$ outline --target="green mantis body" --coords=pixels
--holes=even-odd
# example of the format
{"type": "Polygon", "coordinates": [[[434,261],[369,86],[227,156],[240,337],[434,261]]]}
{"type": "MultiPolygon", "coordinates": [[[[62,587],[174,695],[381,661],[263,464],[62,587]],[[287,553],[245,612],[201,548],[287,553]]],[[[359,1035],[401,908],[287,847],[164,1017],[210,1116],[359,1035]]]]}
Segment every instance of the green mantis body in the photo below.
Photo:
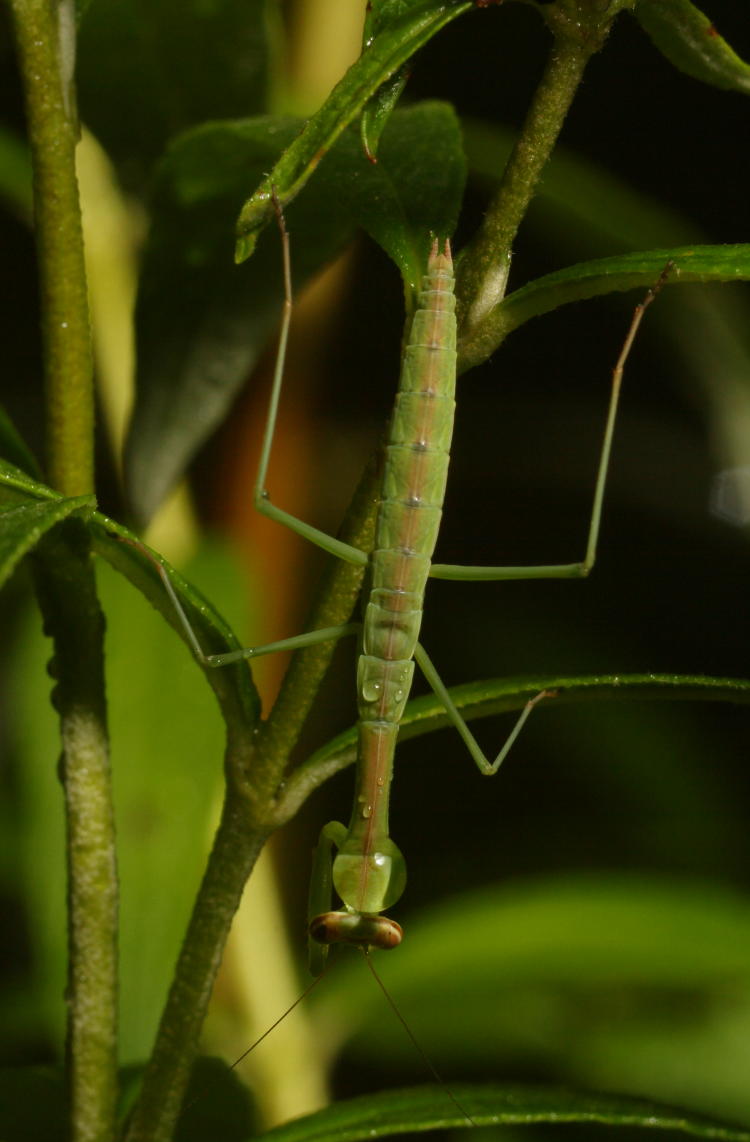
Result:
{"type": "Polygon", "coordinates": [[[338,939],[390,947],[401,941],[401,929],[386,917],[373,918],[400,898],[406,879],[405,859],[389,836],[388,808],[396,741],[403,711],[411,689],[426,586],[441,519],[455,410],[456,328],[452,260],[448,243],[441,252],[434,244],[412,322],[388,436],[373,550],[368,569],[368,598],[364,612],[357,670],[358,746],[355,793],[349,827],[328,826],[328,834],[339,849],[333,865],[333,883],[348,912],[316,916],[311,923],[311,936],[326,944],[338,939]]]}
{"type": "Polygon", "coordinates": [[[405,859],[389,835],[388,808],[397,735],[417,662],[483,774],[495,774],[536,703],[552,694],[543,690],[528,702],[496,758],[491,762],[484,754],[418,640],[427,578],[493,580],[586,577],[593,565],[622,372],[641,317],[655,290],[638,306],[613,373],[611,393],[593,501],[585,559],[578,563],[533,567],[469,567],[430,563],[438,534],[447,479],[455,407],[456,329],[453,270],[449,243],[433,243],[410,328],[388,438],[377,514],[374,550],[370,556],[290,515],[270,502],[265,483],[278,407],[291,308],[288,242],[281,218],[287,301],[254,499],[257,509],[335,555],[367,568],[363,622],[322,629],[266,646],[204,656],[163,567],[161,572],[197,658],[204,664],[216,667],[278,649],[294,649],[358,632],[361,641],[357,668],[358,746],[354,801],[349,826],[334,821],[323,828],[310,898],[317,903],[309,928],[311,938],[322,946],[315,961],[320,971],[328,944],[344,941],[365,948],[394,948],[402,939],[401,927],[382,913],[400,898],[406,882],[405,859]],[[321,881],[329,897],[331,877],[344,909],[333,912],[316,887],[321,881]],[[330,874],[330,849],[337,849],[330,874]]]}

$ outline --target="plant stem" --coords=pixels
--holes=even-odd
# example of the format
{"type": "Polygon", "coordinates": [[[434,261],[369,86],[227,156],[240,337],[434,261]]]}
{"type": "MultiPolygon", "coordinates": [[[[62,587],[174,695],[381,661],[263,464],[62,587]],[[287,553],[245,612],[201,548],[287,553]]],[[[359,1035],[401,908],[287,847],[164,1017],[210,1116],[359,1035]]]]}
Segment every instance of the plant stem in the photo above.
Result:
{"type": "Polygon", "coordinates": [[[117,951],[116,946],[118,900],[111,786],[107,741],[102,643],[105,623],[97,600],[86,531],[80,520],[72,520],[56,529],[39,546],[34,559],[38,594],[47,632],[55,639],[54,675],[59,679],[52,698],[60,717],[62,746],[61,775],[65,797],[67,844],[69,931],[67,1064],[73,1142],[110,1142],[114,1135],[116,1094],[117,951]]]}
{"type": "Polygon", "coordinates": [[[465,369],[484,360],[498,347],[486,330],[487,320],[505,294],[513,247],[519,227],[533,197],[544,167],[551,154],[590,57],[603,46],[613,16],[622,4],[618,4],[604,17],[591,0],[559,0],[546,14],[555,38],[549,59],[504,172],[501,182],[477,234],[459,261],[456,288],[462,364],[465,369]]]}
{"type": "MultiPolygon", "coordinates": [[[[36,578],[46,629],[54,638],[57,685],[53,699],[60,716],[67,841],[69,931],[67,1066],[71,1111],[71,1138],[76,1142],[111,1142],[115,1130],[117,985],[117,882],[110,770],[106,726],[103,651],[104,620],[97,601],[88,538],[81,521],[70,520],[39,545],[36,578]]],[[[10,0],[25,96],[34,185],[34,217],[39,269],[47,416],[49,481],[64,497],[90,494],[94,488],[93,439],[94,415],[92,357],[82,233],[75,164],[77,132],[73,83],[75,10],[71,0],[10,0]]]]}
{"type": "Polygon", "coordinates": [[[141,1094],[126,1133],[128,1142],[168,1142],[172,1138],[198,1047],[198,1039],[226,940],[247,879],[270,832],[251,819],[246,802],[230,786],[227,791],[219,827],[182,947],[173,982],[160,1024],[153,1053],[146,1071],[141,1094]]]}
{"type": "MultiPolygon", "coordinates": [[[[296,653],[270,717],[257,735],[252,725],[240,725],[236,713],[228,719],[229,735],[226,757],[227,792],[222,816],[177,965],[174,978],[140,1096],[126,1133],[127,1142],[168,1142],[172,1137],[196,1055],[200,1031],[233,917],[246,881],[268,836],[291,815],[278,815],[277,800],[290,755],[332,655],[334,645],[323,645],[296,653]]],[[[311,624],[316,627],[346,623],[356,602],[364,570],[335,560],[324,579],[311,624]]],[[[364,548],[372,544],[377,482],[376,465],[370,464],[354,497],[341,537],[364,548]]]]}
{"type": "Polygon", "coordinates": [[[79,200],[75,166],[77,131],[72,80],[74,17],[72,0],[10,0],[24,89],[34,178],[34,216],[39,268],[47,415],[48,477],[53,487],[65,496],[89,494],[94,486],[92,355],[79,200]]]}

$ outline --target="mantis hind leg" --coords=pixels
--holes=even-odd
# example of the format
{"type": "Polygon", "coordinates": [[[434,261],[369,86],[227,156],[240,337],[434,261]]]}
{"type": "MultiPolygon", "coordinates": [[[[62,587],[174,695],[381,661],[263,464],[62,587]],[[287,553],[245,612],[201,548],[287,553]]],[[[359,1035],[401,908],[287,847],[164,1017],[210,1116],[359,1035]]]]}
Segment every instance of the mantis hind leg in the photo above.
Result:
{"type": "MultiPolygon", "coordinates": [[[[602,507],[624,369],[644,313],[666,281],[674,266],[670,260],[644,299],[635,309],[629,328],[612,373],[610,396],[594,492],[585,556],[581,562],[559,565],[504,567],[433,564],[429,573],[433,578],[472,581],[568,578],[585,578],[593,568],[597,553],[602,507]]],[[[424,648],[418,644],[415,653],[415,658],[433,690],[442,703],[450,720],[459,733],[482,774],[491,775],[495,773],[511,748],[532,711],[544,698],[556,696],[554,691],[542,691],[529,699],[500,751],[492,762],[487,758],[452,699],[424,648]]]]}
{"type": "Polygon", "coordinates": [[[449,719],[460,735],[481,773],[490,776],[495,774],[503,761],[507,756],[531,713],[542,700],[556,696],[556,692],[551,690],[542,690],[528,700],[500,750],[493,761],[486,756],[466,721],[460,713],[422,644],[417,644],[415,651],[415,659],[432,689],[443,705],[449,719]]]}
{"type": "Polygon", "coordinates": [[[430,578],[469,581],[488,581],[581,578],[588,576],[596,560],[602,508],[624,369],[644,314],[674,268],[674,264],[670,260],[643,300],[635,308],[627,334],[612,372],[610,396],[597,473],[584,558],[577,563],[536,566],[470,566],[434,563],[430,570],[430,578]]]}

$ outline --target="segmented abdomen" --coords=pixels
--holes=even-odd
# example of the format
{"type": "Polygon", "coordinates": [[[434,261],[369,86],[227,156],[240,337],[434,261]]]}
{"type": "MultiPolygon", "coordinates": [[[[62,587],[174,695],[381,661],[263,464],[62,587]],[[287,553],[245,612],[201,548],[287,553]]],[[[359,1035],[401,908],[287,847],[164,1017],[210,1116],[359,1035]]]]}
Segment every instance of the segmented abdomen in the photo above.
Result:
{"type": "Polygon", "coordinates": [[[406,349],[388,438],[374,549],[371,559],[371,590],[364,618],[362,653],[358,668],[359,715],[362,720],[399,723],[411,684],[414,652],[421,623],[425,587],[440,524],[446,484],[455,408],[456,333],[454,283],[450,246],[441,251],[433,246],[417,304],[406,349]]]}

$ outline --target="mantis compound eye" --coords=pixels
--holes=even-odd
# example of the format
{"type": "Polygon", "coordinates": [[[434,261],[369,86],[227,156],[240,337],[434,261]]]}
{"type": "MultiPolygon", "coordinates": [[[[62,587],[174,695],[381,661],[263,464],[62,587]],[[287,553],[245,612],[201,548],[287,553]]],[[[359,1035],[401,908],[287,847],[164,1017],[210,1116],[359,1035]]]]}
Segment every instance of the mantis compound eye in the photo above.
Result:
{"type": "Polygon", "coordinates": [[[309,934],[316,942],[327,945],[343,942],[365,948],[377,948],[381,950],[388,950],[399,945],[402,939],[403,933],[400,925],[386,916],[361,914],[337,911],[330,911],[313,918],[309,926],[309,934]]]}

